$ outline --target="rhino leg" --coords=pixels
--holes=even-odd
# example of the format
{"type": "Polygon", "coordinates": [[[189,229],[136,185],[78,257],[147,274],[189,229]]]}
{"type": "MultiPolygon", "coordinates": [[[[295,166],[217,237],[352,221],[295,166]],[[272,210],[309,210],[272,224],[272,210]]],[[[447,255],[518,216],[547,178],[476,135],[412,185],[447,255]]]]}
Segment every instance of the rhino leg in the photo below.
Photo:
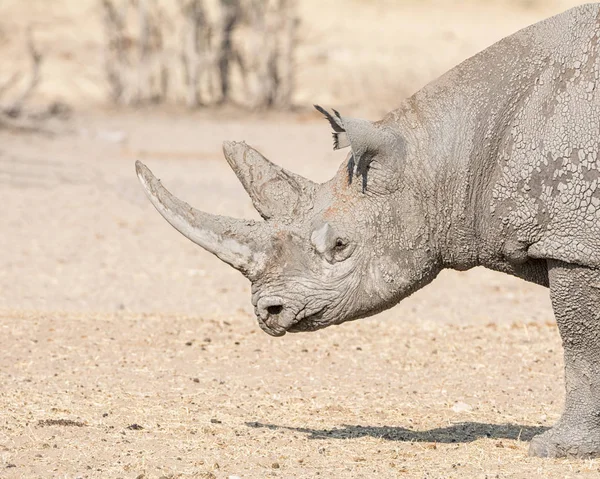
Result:
{"type": "Polygon", "coordinates": [[[600,457],[600,271],[576,265],[555,261],[548,261],[551,300],[564,348],[566,391],[564,412],[556,425],[548,431],[533,438],[529,450],[529,455],[545,457],[562,457],[566,456],[589,457],[600,457]]]}

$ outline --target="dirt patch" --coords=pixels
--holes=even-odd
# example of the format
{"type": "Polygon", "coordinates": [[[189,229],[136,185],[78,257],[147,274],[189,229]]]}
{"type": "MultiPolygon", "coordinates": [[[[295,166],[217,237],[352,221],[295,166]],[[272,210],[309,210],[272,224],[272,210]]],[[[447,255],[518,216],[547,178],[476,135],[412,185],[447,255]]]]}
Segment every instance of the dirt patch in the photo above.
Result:
{"type": "Polygon", "coordinates": [[[476,323],[449,324],[415,317],[374,318],[310,334],[289,335],[276,340],[258,331],[251,318],[233,318],[227,323],[217,318],[173,315],[28,313],[0,312],[2,363],[0,370],[0,442],[3,477],[32,477],[53,475],[87,477],[215,477],[219,478],[306,477],[368,478],[373,477],[558,477],[598,477],[599,461],[547,460],[527,457],[528,441],[556,421],[561,409],[563,389],[560,340],[555,325],[536,322],[476,323]],[[44,420],[50,410],[85,419],[86,427],[63,427],[59,436],[50,426],[31,430],[29,424],[44,420]],[[186,346],[189,337],[202,339],[210,335],[210,344],[186,346]]]}
{"type": "Polygon", "coordinates": [[[37,421],[37,426],[40,427],[58,426],[67,427],[83,427],[87,426],[83,422],[65,419],[45,419],[37,421]]]}

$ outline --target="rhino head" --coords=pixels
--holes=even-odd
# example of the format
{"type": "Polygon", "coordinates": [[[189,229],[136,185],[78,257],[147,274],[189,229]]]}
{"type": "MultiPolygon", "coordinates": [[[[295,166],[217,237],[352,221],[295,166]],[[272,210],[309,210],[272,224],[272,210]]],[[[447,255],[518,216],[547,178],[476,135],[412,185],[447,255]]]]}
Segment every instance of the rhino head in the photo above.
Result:
{"type": "Polygon", "coordinates": [[[409,153],[408,145],[397,129],[384,123],[342,117],[334,110],[333,114],[317,107],[328,119],[334,131],[334,148],[351,147],[348,157],[333,179],[323,184],[317,184],[277,166],[245,143],[225,142],[223,148],[225,157],[248,193],[264,221],[250,221],[212,215],[195,209],[171,195],[141,162],[136,163],[137,174],[150,201],[168,222],[185,236],[244,274],[252,283],[252,301],[260,327],[270,335],[280,336],[288,332],[310,331],[371,315],[390,307],[435,277],[439,269],[437,256],[429,241],[430,232],[426,214],[413,181],[404,176],[404,159],[409,153]]]}

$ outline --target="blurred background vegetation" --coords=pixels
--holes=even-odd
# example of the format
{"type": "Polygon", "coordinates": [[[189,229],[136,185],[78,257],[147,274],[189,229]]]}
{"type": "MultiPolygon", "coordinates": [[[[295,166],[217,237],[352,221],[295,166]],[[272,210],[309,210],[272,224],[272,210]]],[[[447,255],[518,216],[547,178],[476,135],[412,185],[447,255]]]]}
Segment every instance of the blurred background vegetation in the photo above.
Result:
{"type": "Polygon", "coordinates": [[[289,109],[322,103],[379,115],[394,108],[399,101],[456,64],[499,39],[527,25],[580,3],[568,0],[240,0],[0,0],[0,122],[26,125],[25,119],[65,114],[72,109],[83,110],[151,105],[196,109],[233,105],[244,110],[289,109]]]}

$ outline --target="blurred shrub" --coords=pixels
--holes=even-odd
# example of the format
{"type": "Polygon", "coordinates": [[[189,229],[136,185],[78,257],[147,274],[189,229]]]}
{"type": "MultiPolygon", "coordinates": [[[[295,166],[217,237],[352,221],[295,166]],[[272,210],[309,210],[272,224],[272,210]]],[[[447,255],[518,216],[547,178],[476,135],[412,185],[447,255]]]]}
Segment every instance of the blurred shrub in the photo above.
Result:
{"type": "Polygon", "coordinates": [[[111,100],[117,104],[132,105],[183,101],[190,108],[221,104],[225,102],[240,104],[252,108],[289,108],[294,84],[294,54],[298,24],[295,0],[179,0],[175,2],[167,0],[101,0],[105,38],[105,69],[111,100]]]}

